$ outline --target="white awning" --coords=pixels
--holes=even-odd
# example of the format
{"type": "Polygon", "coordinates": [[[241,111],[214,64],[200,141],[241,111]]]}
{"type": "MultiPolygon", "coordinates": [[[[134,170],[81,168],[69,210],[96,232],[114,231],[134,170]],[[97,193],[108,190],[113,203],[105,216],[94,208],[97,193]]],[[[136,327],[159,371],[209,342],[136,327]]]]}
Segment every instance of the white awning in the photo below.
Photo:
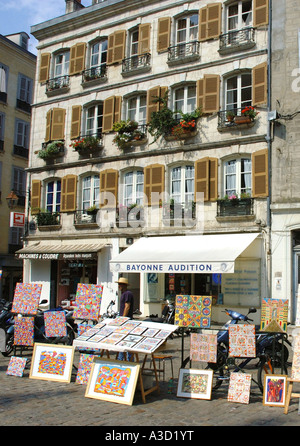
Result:
{"type": "Polygon", "coordinates": [[[131,246],[118,255],[110,261],[111,270],[115,272],[139,272],[178,273],[233,273],[235,260],[257,237],[258,233],[248,233],[246,234],[230,234],[210,235],[188,236],[170,236],[141,238],[131,246]]]}

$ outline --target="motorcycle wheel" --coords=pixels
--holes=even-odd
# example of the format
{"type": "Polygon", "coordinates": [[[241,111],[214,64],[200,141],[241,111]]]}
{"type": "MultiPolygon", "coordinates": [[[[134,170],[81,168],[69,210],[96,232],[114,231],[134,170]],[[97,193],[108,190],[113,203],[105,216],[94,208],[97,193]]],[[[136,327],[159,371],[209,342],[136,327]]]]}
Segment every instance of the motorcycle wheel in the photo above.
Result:
{"type": "Polygon", "coordinates": [[[5,344],[6,351],[1,353],[3,354],[2,355],[6,357],[8,356],[12,353],[13,349],[14,342],[14,338],[13,334],[10,334],[6,333],[6,346],[5,344]]]}
{"type": "Polygon", "coordinates": [[[228,381],[230,373],[227,366],[228,352],[228,346],[223,343],[219,343],[217,347],[217,363],[207,363],[206,370],[213,370],[213,380],[212,389],[217,390],[221,386],[224,381],[228,381]]]}

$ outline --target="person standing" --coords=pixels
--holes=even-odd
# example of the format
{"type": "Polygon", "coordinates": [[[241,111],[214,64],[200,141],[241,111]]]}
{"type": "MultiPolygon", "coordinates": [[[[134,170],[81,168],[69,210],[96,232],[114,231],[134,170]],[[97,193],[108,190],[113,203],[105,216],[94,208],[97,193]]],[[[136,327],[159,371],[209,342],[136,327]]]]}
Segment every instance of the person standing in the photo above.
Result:
{"type": "Polygon", "coordinates": [[[131,319],[133,319],[133,306],[134,298],[132,293],[129,289],[128,291],[129,282],[128,284],[128,279],[122,277],[115,283],[118,283],[120,292],[121,292],[120,303],[120,316],[126,316],[130,318],[131,319]]]}

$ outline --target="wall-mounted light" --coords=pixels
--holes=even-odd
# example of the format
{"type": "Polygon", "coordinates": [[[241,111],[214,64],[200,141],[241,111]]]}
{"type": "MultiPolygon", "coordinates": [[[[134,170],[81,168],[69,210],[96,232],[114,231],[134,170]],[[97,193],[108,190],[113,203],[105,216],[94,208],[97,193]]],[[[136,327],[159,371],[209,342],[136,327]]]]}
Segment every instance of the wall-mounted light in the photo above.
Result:
{"type": "Polygon", "coordinates": [[[18,197],[14,192],[13,189],[8,196],[6,198],[7,203],[9,208],[12,209],[17,206],[19,198],[18,197]]]}

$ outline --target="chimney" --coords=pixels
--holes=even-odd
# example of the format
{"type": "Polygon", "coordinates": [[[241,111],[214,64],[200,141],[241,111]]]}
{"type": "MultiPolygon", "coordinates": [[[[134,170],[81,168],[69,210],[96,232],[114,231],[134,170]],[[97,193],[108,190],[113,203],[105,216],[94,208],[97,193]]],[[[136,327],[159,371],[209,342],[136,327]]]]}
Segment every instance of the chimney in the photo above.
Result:
{"type": "Polygon", "coordinates": [[[81,4],[81,0],[65,0],[66,4],[66,14],[79,10],[85,7],[81,4]]]}

